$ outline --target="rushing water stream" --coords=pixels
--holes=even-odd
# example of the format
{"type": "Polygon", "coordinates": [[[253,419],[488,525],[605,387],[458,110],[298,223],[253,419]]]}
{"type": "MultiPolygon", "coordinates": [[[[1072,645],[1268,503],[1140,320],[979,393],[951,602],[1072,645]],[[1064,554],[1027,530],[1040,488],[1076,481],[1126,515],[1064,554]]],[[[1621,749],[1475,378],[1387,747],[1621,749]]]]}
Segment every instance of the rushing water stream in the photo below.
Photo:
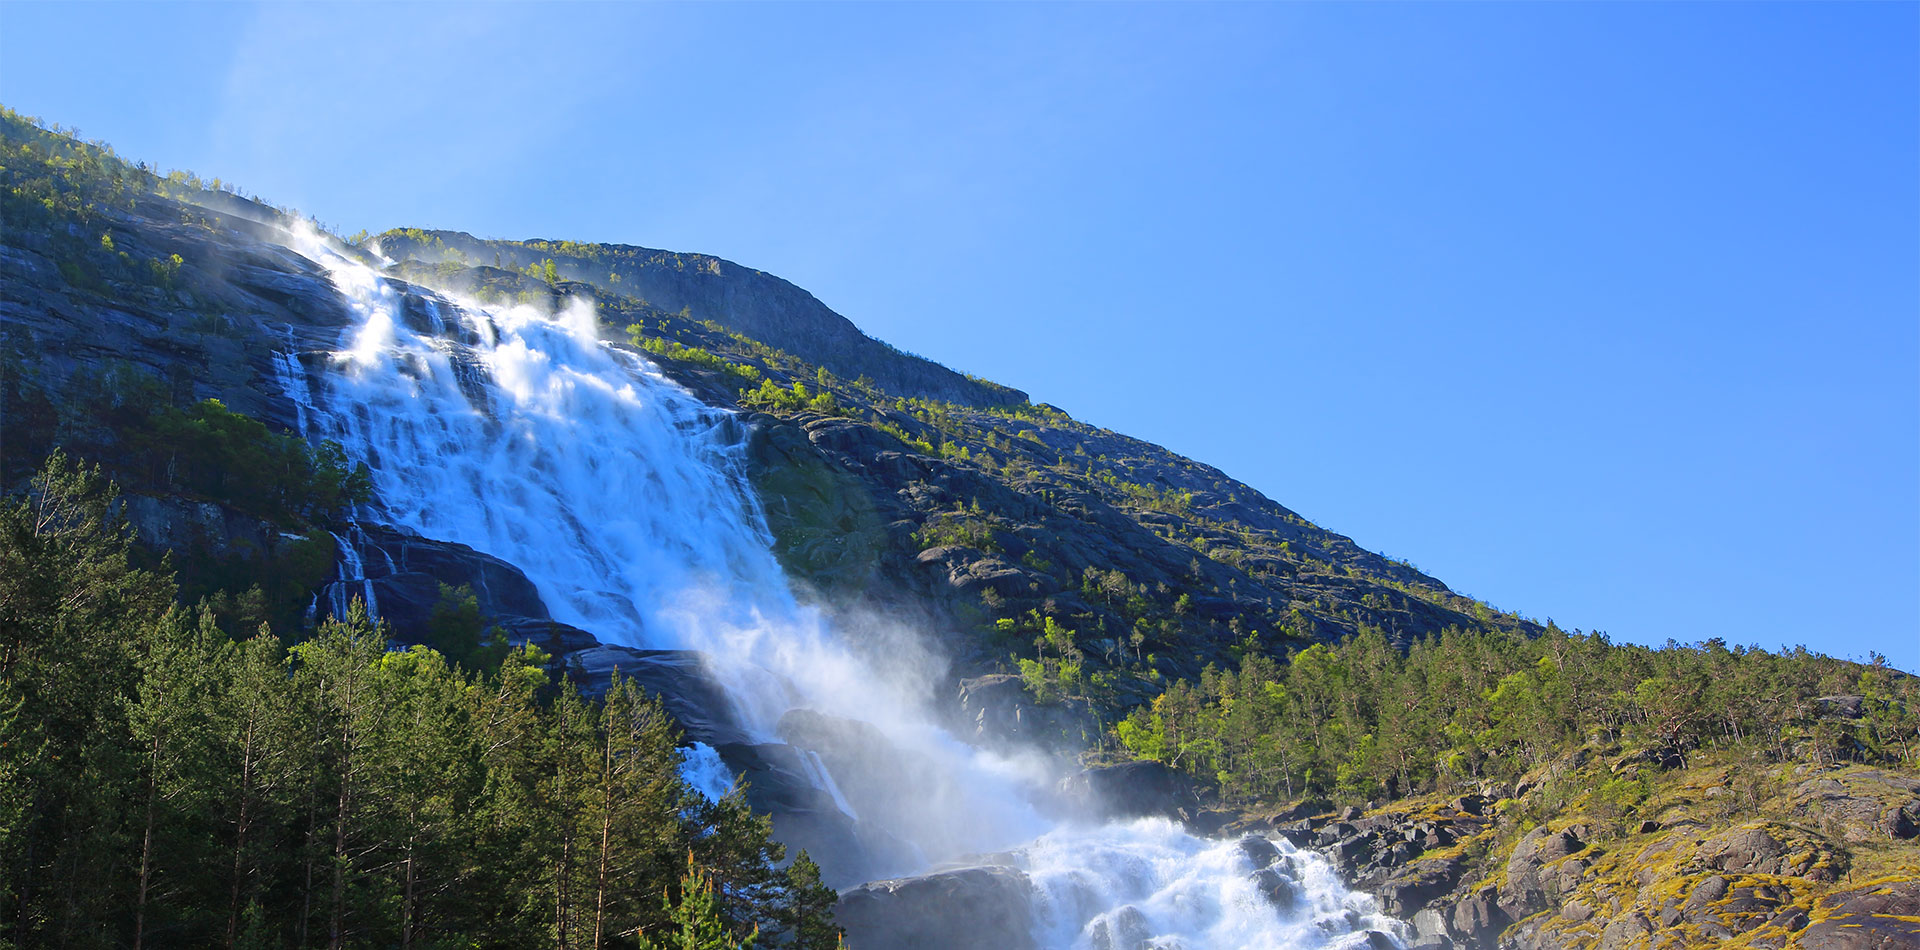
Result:
{"type": "MultiPolygon", "coordinates": [[[[802,756],[834,803],[893,847],[871,860],[889,874],[909,874],[988,852],[1018,864],[1035,883],[1035,938],[1048,949],[1130,946],[1201,948],[1366,946],[1368,928],[1395,933],[1400,925],[1376,914],[1371,898],[1346,891],[1323,858],[1279,844],[1296,879],[1294,907],[1284,911],[1257,891],[1246,854],[1234,843],[1198,839],[1165,820],[1095,825],[1067,820],[1047,800],[1056,778],[1040,760],[1001,756],[970,747],[938,728],[924,709],[927,681],[910,667],[878,669],[791,595],[744,473],[744,431],[731,414],[705,406],[634,353],[601,343],[591,305],[579,301],[560,313],[400,295],[394,285],[310,235],[295,238],[296,249],[325,267],[359,319],[333,351],[309,369],[292,353],[276,361],[282,390],[313,437],[335,439],[373,471],[376,520],[502,558],[527,574],[555,619],[626,646],[700,651],[755,741],[779,744],[782,717],[797,708],[870,724],[897,753],[901,766],[829,775],[819,756],[802,756]]],[[[723,794],[731,779],[714,750],[699,745],[685,752],[687,779],[706,794],[723,794]]],[[[367,586],[354,553],[343,559],[340,589],[367,586]]]]}

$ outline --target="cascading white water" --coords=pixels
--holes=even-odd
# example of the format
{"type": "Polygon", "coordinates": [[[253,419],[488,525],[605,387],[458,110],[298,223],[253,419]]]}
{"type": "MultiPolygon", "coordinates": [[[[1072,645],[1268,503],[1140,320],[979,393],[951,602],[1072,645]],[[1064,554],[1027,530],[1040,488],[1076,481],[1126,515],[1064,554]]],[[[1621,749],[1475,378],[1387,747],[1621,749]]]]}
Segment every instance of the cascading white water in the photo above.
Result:
{"type": "Polygon", "coordinates": [[[710,801],[717,801],[731,791],[735,782],[735,778],[715,749],[704,743],[696,742],[679,752],[682,760],[681,774],[692,788],[710,801]]]}
{"type": "MultiPolygon", "coordinates": [[[[936,727],[920,709],[925,681],[883,674],[839,641],[817,612],[794,602],[744,476],[743,433],[731,415],[703,405],[636,354],[600,343],[591,305],[574,302],[562,313],[425,300],[413,322],[394,286],[311,235],[295,236],[295,248],[327,269],[360,322],[310,382],[291,359],[278,375],[314,438],[333,438],[372,470],[378,518],[425,536],[461,543],[514,564],[533,582],[554,618],[623,645],[701,651],[749,730],[773,743],[783,714],[800,707],[873,725],[913,766],[878,776],[829,775],[818,754],[802,750],[802,765],[850,818],[856,802],[883,802],[882,814],[858,815],[908,847],[910,873],[971,853],[1012,851],[1035,883],[1040,946],[1084,948],[1122,924],[1157,947],[1339,947],[1371,928],[1391,932],[1399,925],[1373,914],[1370,898],[1347,893],[1318,856],[1298,854],[1300,907],[1281,913],[1249,883],[1247,858],[1230,844],[1200,840],[1163,821],[1088,827],[1057,825],[1032,805],[1053,778],[1032,763],[975,750],[936,727]],[[903,782],[912,789],[880,789],[871,784],[903,782]]],[[[708,795],[723,793],[731,783],[713,750],[700,744],[683,754],[687,778],[708,795]]]]}

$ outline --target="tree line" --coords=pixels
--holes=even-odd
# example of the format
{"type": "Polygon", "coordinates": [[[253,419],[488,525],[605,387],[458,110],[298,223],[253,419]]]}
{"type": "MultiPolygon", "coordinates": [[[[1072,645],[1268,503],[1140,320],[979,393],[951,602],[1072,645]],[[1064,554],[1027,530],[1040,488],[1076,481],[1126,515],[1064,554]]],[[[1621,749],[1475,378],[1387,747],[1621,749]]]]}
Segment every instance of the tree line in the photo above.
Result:
{"type": "Polygon", "coordinates": [[[676,729],[654,699],[618,677],[599,701],[548,675],[545,656],[530,646],[508,654],[493,673],[467,671],[426,646],[397,651],[362,609],[319,623],[307,640],[288,646],[265,628],[232,636],[211,608],[181,606],[170,574],[136,566],[112,488],[97,472],[55,453],[24,495],[0,501],[0,945],[12,947],[557,947],[835,947],[831,891],[803,853],[782,868],[783,849],[738,795],[708,802],[680,779],[676,729]]]}
{"type": "Polygon", "coordinates": [[[1508,631],[1448,629],[1399,652],[1379,629],[1368,627],[1337,645],[1317,644],[1295,651],[1285,663],[1249,648],[1235,671],[1207,667],[1197,682],[1178,681],[1115,725],[1118,740],[1131,754],[1183,769],[1234,802],[1261,803],[1304,799],[1366,801],[1515,779],[1532,768],[1583,745],[1636,752],[1652,764],[1679,769],[1702,750],[1733,750],[1773,761],[1870,761],[1920,767],[1920,680],[1888,667],[1882,655],[1863,665],[1797,649],[1777,653],[1712,641],[1655,648],[1613,643],[1604,634],[1569,633],[1551,624],[1537,639],[1508,631]]]}

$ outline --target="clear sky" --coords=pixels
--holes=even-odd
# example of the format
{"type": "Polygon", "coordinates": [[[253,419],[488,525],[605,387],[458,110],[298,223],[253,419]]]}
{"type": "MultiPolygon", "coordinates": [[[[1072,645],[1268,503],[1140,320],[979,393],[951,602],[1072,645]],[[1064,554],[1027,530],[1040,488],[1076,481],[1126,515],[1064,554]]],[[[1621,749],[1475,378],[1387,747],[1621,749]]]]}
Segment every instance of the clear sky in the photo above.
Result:
{"type": "Polygon", "coordinates": [[[1920,9],[1913,3],[1073,5],[120,5],[0,3],[0,102],[113,143],[123,155],[226,180],[339,228],[446,227],[493,237],[619,242],[714,254],[792,279],[878,337],[1218,466],[1310,518],[1504,608],[1629,640],[1795,644],[1920,671],[1920,9]]]}

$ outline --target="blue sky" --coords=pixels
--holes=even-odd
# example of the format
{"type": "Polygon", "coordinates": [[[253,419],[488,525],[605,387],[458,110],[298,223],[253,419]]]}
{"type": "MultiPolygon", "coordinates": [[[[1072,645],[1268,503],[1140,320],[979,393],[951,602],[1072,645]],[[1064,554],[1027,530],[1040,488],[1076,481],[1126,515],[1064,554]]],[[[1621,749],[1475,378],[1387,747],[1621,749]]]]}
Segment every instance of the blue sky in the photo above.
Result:
{"type": "Polygon", "coordinates": [[[11,3],[0,6],[0,102],[112,142],[123,155],[222,178],[343,230],[446,226],[492,237],[555,237],[707,252],[790,278],[880,338],[1216,465],[1316,521],[1507,609],[1640,643],[1710,638],[1920,664],[1920,12],[1916,4],[656,5],[117,5],[11,3]]]}

